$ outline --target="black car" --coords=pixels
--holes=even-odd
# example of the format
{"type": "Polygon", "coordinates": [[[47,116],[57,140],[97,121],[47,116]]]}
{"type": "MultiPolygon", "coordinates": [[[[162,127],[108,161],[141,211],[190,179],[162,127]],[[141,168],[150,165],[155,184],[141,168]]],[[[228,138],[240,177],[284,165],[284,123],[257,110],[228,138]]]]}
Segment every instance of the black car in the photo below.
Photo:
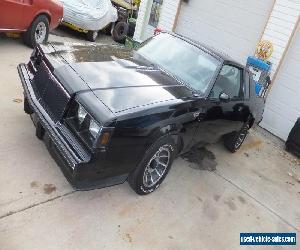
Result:
{"type": "Polygon", "coordinates": [[[148,194],[158,188],[168,173],[175,157],[189,150],[193,145],[211,143],[222,138],[229,151],[234,152],[239,149],[252,125],[261,119],[264,105],[264,100],[256,96],[254,83],[247,69],[224,55],[176,34],[162,33],[144,42],[136,52],[122,47],[103,45],[58,44],[39,45],[33,52],[28,64],[19,64],[18,69],[24,90],[24,111],[31,116],[36,128],[37,137],[44,140],[50,152],[60,166],[68,180],[77,189],[90,189],[122,183],[127,180],[138,194],[148,194]]]}

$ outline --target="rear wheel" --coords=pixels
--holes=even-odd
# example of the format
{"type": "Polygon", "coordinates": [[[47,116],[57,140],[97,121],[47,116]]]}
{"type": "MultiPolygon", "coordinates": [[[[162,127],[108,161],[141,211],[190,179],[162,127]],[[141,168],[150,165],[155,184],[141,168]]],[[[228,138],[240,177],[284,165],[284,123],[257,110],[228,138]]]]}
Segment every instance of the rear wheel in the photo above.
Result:
{"type": "Polygon", "coordinates": [[[225,135],[224,140],[224,144],[225,146],[229,151],[233,153],[237,151],[242,145],[248,133],[249,128],[250,128],[248,123],[246,124],[244,124],[244,125],[240,131],[230,133],[230,134],[225,135]]]}
{"type": "Polygon", "coordinates": [[[112,34],[113,40],[120,43],[124,43],[126,39],[126,37],[128,33],[129,27],[128,23],[124,22],[118,22],[114,27],[112,34]]]}
{"type": "Polygon", "coordinates": [[[93,42],[95,42],[98,36],[98,31],[88,31],[88,33],[86,35],[87,40],[93,42]]]}
{"type": "Polygon", "coordinates": [[[28,30],[24,33],[23,37],[24,41],[25,44],[33,48],[34,47],[38,44],[42,43],[46,43],[48,39],[49,33],[49,23],[48,18],[44,15],[40,15],[34,20],[28,30]]]}
{"type": "Polygon", "coordinates": [[[134,172],[130,175],[128,180],[130,185],[137,194],[141,195],[145,195],[151,193],[157,189],[163,181],[167,175],[170,169],[174,159],[175,155],[175,144],[171,137],[163,137],[155,143],[148,149],[143,158],[134,172]]]}

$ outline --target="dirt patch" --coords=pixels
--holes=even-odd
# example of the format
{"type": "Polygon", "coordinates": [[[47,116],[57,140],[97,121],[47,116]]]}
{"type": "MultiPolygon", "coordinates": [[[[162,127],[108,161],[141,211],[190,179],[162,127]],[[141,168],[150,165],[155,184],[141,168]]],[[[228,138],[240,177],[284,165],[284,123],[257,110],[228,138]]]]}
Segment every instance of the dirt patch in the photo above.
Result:
{"type": "Polygon", "coordinates": [[[249,154],[245,152],[244,155],[247,157],[249,157],[249,154]]]}
{"type": "Polygon", "coordinates": [[[23,100],[19,98],[15,98],[14,100],[13,98],[13,102],[18,103],[22,103],[23,100]]]}
{"type": "Polygon", "coordinates": [[[126,232],[125,237],[123,237],[123,239],[131,243],[132,243],[132,238],[130,234],[128,232],[127,234],[126,232]]]}
{"type": "Polygon", "coordinates": [[[217,220],[219,216],[217,208],[211,204],[211,203],[207,201],[207,202],[204,203],[203,208],[203,212],[205,215],[206,216],[210,219],[214,221],[216,221],[217,220]]]}
{"type": "Polygon", "coordinates": [[[245,204],[246,202],[246,201],[242,196],[238,196],[238,200],[242,203],[245,204]]]}
{"type": "Polygon", "coordinates": [[[231,210],[235,211],[237,208],[235,204],[235,203],[231,200],[223,202],[227,205],[228,205],[228,206],[231,210]]]}
{"type": "Polygon", "coordinates": [[[296,173],[290,173],[289,171],[288,175],[292,177],[296,182],[300,183],[300,175],[294,174],[296,173]]]}
{"type": "Polygon", "coordinates": [[[118,213],[119,216],[122,217],[126,217],[131,214],[134,213],[135,210],[137,209],[136,204],[130,204],[126,206],[121,209],[118,213]]]}
{"type": "Polygon", "coordinates": [[[217,203],[219,201],[221,196],[219,195],[214,195],[214,199],[217,203]]]}
{"type": "Polygon", "coordinates": [[[45,184],[43,188],[45,194],[51,194],[51,193],[56,191],[56,186],[55,186],[52,184],[45,184]]]}
{"type": "MultiPolygon", "coordinates": [[[[197,198],[199,202],[203,202],[202,198],[201,197],[197,197],[197,198]]],[[[300,192],[299,191],[299,193],[300,193],[300,192]]]]}
{"type": "Polygon", "coordinates": [[[257,139],[252,138],[250,139],[245,143],[242,145],[241,150],[242,151],[247,151],[254,148],[259,148],[259,145],[260,147],[262,143],[263,145],[263,141],[259,139],[255,138],[257,139]]]}
{"type": "Polygon", "coordinates": [[[194,169],[206,170],[211,171],[215,171],[216,169],[217,164],[215,155],[204,147],[203,146],[195,145],[195,146],[191,148],[188,152],[180,156],[184,159],[193,164],[188,165],[194,169]]]}
{"type": "Polygon", "coordinates": [[[30,184],[31,188],[38,188],[40,185],[40,183],[36,181],[32,181],[30,184]]]}

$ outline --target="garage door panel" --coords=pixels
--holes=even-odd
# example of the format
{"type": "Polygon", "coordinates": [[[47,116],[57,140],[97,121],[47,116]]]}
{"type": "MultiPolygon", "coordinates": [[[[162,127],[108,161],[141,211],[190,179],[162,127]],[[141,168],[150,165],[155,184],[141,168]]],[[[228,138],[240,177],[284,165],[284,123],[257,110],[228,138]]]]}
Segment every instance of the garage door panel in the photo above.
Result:
{"type": "Polygon", "coordinates": [[[290,131],[294,125],[296,121],[300,116],[300,79],[299,75],[300,71],[300,28],[298,27],[292,40],[291,45],[279,71],[270,93],[267,99],[265,110],[261,126],[270,131],[282,139],[286,140],[290,131]]]}
{"type": "Polygon", "coordinates": [[[273,134],[281,138],[287,138],[289,134],[290,129],[292,128],[296,120],[295,121],[289,120],[283,120],[281,116],[278,113],[270,111],[265,115],[264,119],[266,123],[270,124],[270,126],[268,126],[268,130],[273,134]],[[286,127],[288,129],[286,130],[279,129],[282,127],[286,127]]]}
{"type": "Polygon", "coordinates": [[[282,107],[282,112],[281,112],[283,116],[286,116],[286,114],[292,115],[294,112],[299,113],[300,111],[300,110],[298,94],[293,92],[292,90],[289,90],[285,88],[282,88],[275,92],[271,97],[270,95],[270,100],[273,99],[270,103],[270,101],[267,102],[267,106],[277,106],[282,107]],[[282,98],[282,94],[283,92],[286,96],[286,98],[282,98]]]}
{"type": "MultiPolygon", "coordinates": [[[[190,33],[189,37],[199,41],[199,37],[201,37],[200,43],[202,42],[216,48],[221,51],[226,52],[230,52],[230,56],[234,58],[240,58],[244,55],[248,53],[250,47],[254,52],[256,44],[254,44],[250,41],[240,36],[235,35],[234,30],[238,30],[238,26],[230,28],[220,29],[222,21],[218,20],[215,17],[213,20],[214,26],[206,21],[201,21],[201,19],[195,16],[194,20],[196,20],[198,24],[197,29],[201,30],[201,34],[197,33],[190,33]],[[218,34],[224,32],[222,39],[219,39],[218,34]],[[239,44],[239,46],[234,46],[234,44],[239,44]]],[[[192,26],[191,22],[186,21],[185,24],[186,27],[190,27],[192,26]]]]}
{"type": "Polygon", "coordinates": [[[247,31],[247,30],[254,31],[256,34],[257,27],[256,25],[258,21],[264,25],[266,23],[264,13],[259,14],[259,13],[254,12],[250,12],[243,7],[244,8],[238,8],[235,6],[230,6],[225,2],[217,8],[216,9],[216,14],[221,17],[227,22],[230,21],[231,23],[241,25],[236,21],[238,20],[243,21],[244,30],[247,31]],[[247,19],[245,19],[245,16],[247,16],[247,19]],[[252,21],[255,20],[255,22],[252,21]]]}
{"type": "Polygon", "coordinates": [[[279,130],[285,131],[289,132],[294,124],[298,117],[297,115],[298,111],[289,107],[290,106],[282,103],[272,103],[272,106],[266,107],[266,109],[264,115],[264,122],[269,124],[269,127],[276,128],[279,130]],[[281,129],[281,124],[287,124],[284,126],[288,129],[281,129]]]}
{"type": "Polygon", "coordinates": [[[299,79],[299,75],[297,78],[297,71],[300,71],[299,67],[298,67],[295,65],[291,65],[290,68],[286,69],[287,72],[282,73],[282,75],[276,80],[281,81],[282,81],[282,84],[288,86],[292,86],[289,88],[293,88],[294,91],[297,91],[300,86],[299,85],[300,83],[298,77],[299,79]]]}
{"type": "Polygon", "coordinates": [[[204,23],[210,26],[218,27],[218,30],[231,33],[235,36],[239,37],[243,39],[247,40],[250,34],[251,38],[253,34],[257,34],[257,27],[253,21],[253,19],[256,19],[256,22],[261,22],[264,26],[266,20],[262,16],[259,21],[256,15],[253,15],[245,11],[245,13],[239,9],[234,9],[231,7],[224,5],[216,5],[212,8],[204,8],[204,6],[195,10],[189,14],[190,23],[196,23],[198,28],[198,24],[204,23]],[[236,20],[243,20],[243,29],[241,29],[241,23],[236,20]],[[245,14],[248,17],[245,21],[245,14]]]}
{"type": "MultiPolygon", "coordinates": [[[[279,85],[275,85],[274,83],[274,86],[271,90],[271,96],[273,96],[273,93],[278,91],[281,92],[285,90],[281,88],[286,88],[294,93],[298,95],[300,90],[300,85],[299,80],[292,75],[290,74],[286,74],[282,73],[284,74],[279,75],[276,81],[282,83],[279,85]]],[[[282,96],[281,96],[280,98],[286,98],[282,96]]]]}
{"type": "Polygon", "coordinates": [[[228,54],[235,59],[243,63],[245,63],[247,56],[251,55],[255,50],[256,45],[261,35],[261,33],[266,23],[272,7],[273,0],[265,0],[263,4],[258,0],[248,1],[246,5],[244,0],[229,1],[221,0],[217,0],[213,1],[209,0],[191,0],[187,3],[189,4],[183,3],[179,16],[176,31],[178,33],[192,38],[193,39],[212,46],[228,54]]]}
{"type": "MultiPolygon", "coordinates": [[[[248,12],[253,13],[259,16],[263,14],[264,14],[264,10],[269,8],[270,6],[270,1],[247,1],[246,7],[248,10],[248,12]]],[[[217,2],[220,2],[224,4],[244,10],[245,10],[245,1],[241,0],[220,0],[217,2]]]]}

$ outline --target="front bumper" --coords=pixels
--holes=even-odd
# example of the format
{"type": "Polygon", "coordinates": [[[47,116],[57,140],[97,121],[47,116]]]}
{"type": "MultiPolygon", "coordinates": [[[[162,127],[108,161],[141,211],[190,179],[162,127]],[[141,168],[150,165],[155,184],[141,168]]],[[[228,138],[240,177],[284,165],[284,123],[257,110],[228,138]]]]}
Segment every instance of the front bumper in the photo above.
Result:
{"type": "Polygon", "coordinates": [[[84,190],[109,186],[122,183],[126,180],[128,175],[115,176],[111,177],[108,176],[97,167],[95,167],[95,161],[97,166],[99,166],[99,160],[104,159],[106,154],[98,155],[98,160],[92,159],[92,154],[83,148],[77,140],[64,125],[58,122],[55,123],[47,113],[37,98],[35,94],[31,83],[33,76],[30,72],[25,64],[20,64],[18,67],[18,71],[24,90],[24,99],[30,108],[32,119],[37,129],[37,133],[44,134],[43,139],[51,155],[60,167],[65,176],[75,189],[84,190]],[[44,133],[38,132],[42,129],[44,133]]]}

